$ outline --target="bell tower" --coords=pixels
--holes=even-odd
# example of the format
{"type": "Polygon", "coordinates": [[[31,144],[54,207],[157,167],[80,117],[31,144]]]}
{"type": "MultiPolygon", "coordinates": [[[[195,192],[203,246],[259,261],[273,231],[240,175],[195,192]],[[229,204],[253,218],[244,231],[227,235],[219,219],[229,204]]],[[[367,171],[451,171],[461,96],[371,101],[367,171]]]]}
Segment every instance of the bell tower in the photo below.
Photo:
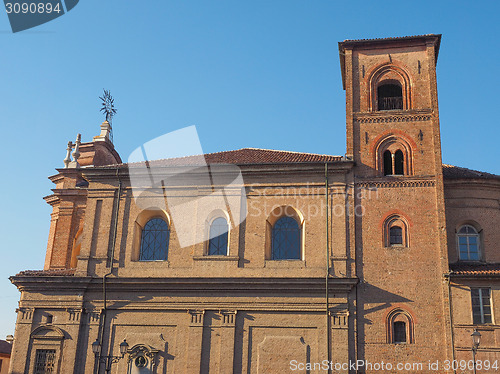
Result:
{"type": "Polygon", "coordinates": [[[359,281],[356,298],[356,325],[359,336],[357,349],[358,359],[379,362],[390,356],[392,362],[404,362],[407,348],[416,356],[441,361],[452,356],[450,340],[449,301],[443,276],[448,270],[439,117],[437,93],[436,68],[441,36],[437,34],[396,38],[349,40],[339,43],[343,87],[346,92],[346,104],[347,156],[355,161],[353,180],[356,210],[354,221],[354,233],[351,238],[356,256],[356,270],[359,281]],[[437,346],[433,343],[438,341],[445,343],[437,346]]]}
{"type": "Polygon", "coordinates": [[[441,173],[441,156],[436,78],[436,67],[441,35],[424,35],[421,36],[353,41],[349,40],[339,43],[343,87],[346,91],[347,155],[352,156],[357,165],[357,177],[412,176],[437,175],[441,173]]]}

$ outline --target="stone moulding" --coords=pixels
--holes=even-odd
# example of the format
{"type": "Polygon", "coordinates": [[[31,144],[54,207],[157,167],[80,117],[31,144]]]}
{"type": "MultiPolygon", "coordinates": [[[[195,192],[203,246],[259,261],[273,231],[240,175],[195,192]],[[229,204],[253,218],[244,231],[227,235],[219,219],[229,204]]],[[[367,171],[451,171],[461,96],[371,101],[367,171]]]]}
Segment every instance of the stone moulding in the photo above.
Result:
{"type": "MultiPolygon", "coordinates": [[[[225,294],[233,292],[244,295],[258,292],[263,294],[279,292],[283,294],[302,292],[309,294],[323,294],[325,290],[325,279],[321,277],[301,278],[293,278],[271,277],[267,278],[257,277],[221,278],[136,278],[118,277],[107,279],[107,288],[109,292],[122,292],[143,291],[147,289],[151,292],[159,291],[171,294],[186,293],[196,294],[210,292],[214,294],[225,294]]],[[[20,290],[42,289],[51,291],[55,294],[69,290],[83,292],[100,291],[102,287],[102,278],[78,277],[60,277],[17,276],[9,278],[20,290]]],[[[358,278],[329,278],[329,287],[331,292],[349,292],[358,282],[358,278]]]]}

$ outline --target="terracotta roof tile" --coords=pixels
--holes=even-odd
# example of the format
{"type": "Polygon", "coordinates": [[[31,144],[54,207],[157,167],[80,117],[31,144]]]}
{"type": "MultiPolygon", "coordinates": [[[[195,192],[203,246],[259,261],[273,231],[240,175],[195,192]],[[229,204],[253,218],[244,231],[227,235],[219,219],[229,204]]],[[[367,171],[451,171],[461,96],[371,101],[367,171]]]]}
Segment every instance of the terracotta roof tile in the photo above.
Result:
{"type": "Polygon", "coordinates": [[[451,165],[443,164],[443,177],[446,179],[493,179],[500,180],[500,176],[493,174],[485,172],[478,171],[456,166],[451,165]]]}
{"type": "MultiPolygon", "coordinates": [[[[332,162],[344,160],[342,156],[336,156],[310,153],[274,150],[254,148],[245,148],[237,150],[225,151],[207,154],[156,160],[152,160],[148,163],[153,166],[187,166],[209,164],[231,164],[240,165],[263,164],[317,163],[332,162]]],[[[135,163],[104,166],[102,168],[112,168],[129,166],[133,166],[135,163]]]]}
{"type": "Polygon", "coordinates": [[[464,263],[456,263],[454,264],[450,264],[451,275],[462,276],[500,276],[500,263],[489,263],[485,264],[481,263],[480,264],[464,263]]]}
{"type": "Polygon", "coordinates": [[[46,270],[28,270],[22,271],[15,276],[73,276],[75,272],[75,269],[50,269],[46,270]]]}
{"type": "MultiPolygon", "coordinates": [[[[276,150],[253,148],[243,148],[238,150],[224,151],[206,154],[166,159],[152,160],[148,162],[152,166],[188,166],[210,164],[230,164],[241,165],[264,164],[287,164],[337,162],[345,160],[342,156],[337,156],[321,154],[276,150]]],[[[500,180],[500,176],[493,174],[445,164],[443,164],[443,175],[445,179],[495,179],[500,180]]],[[[96,168],[122,168],[141,163],[123,163],[118,164],[103,166],[96,168]]]]}
{"type": "Polygon", "coordinates": [[[362,39],[347,39],[343,41],[343,43],[354,42],[372,42],[383,41],[404,40],[413,39],[417,38],[434,37],[441,37],[441,35],[439,34],[423,34],[419,35],[408,36],[394,37],[380,38],[362,39]]]}

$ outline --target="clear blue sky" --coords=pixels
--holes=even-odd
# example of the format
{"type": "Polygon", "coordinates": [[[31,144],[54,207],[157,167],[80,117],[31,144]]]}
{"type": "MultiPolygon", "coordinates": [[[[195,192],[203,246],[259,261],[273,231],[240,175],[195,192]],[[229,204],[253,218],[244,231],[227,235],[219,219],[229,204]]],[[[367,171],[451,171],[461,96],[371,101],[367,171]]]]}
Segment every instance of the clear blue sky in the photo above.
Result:
{"type": "Polygon", "coordinates": [[[3,260],[0,265],[0,339],[14,332],[15,314],[19,293],[7,278],[24,269],[42,269],[44,261],[51,209],[42,199],[54,187],[46,178],[62,166],[66,144],[80,132],[85,142],[98,134],[101,121],[98,98],[104,88],[111,90],[119,110],[114,122],[115,146],[124,159],[139,145],[157,136],[190,125],[196,125],[205,152],[256,147],[341,155],[345,153],[345,108],[339,64],[337,42],[347,39],[399,36],[433,33],[443,33],[438,65],[438,85],[444,162],[500,174],[499,121],[497,117],[500,49],[499,3],[492,1],[426,1],[414,2],[404,1],[262,0],[240,1],[82,0],[70,13],[40,27],[16,34],[11,33],[7,15],[0,16],[0,37],[2,41],[0,114],[2,133],[1,231],[3,260]]]}

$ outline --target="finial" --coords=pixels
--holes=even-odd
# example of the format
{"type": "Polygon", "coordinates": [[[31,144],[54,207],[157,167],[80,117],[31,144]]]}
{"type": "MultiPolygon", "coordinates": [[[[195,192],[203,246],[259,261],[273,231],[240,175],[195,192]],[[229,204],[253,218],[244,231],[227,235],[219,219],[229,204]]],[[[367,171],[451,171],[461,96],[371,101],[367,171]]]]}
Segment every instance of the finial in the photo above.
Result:
{"type": "Polygon", "coordinates": [[[71,153],[73,145],[71,141],[69,141],[67,147],[67,153],[65,158],[63,161],[66,169],[67,168],[68,168],[71,161],[71,153]]]}
{"type": "Polygon", "coordinates": [[[73,154],[72,152],[73,157],[73,161],[71,162],[70,163],[68,167],[71,168],[79,168],[80,166],[78,162],[78,159],[80,156],[79,148],[81,143],[81,134],[77,134],[77,136],[75,144],[74,143],[75,148],[73,154]]]}

